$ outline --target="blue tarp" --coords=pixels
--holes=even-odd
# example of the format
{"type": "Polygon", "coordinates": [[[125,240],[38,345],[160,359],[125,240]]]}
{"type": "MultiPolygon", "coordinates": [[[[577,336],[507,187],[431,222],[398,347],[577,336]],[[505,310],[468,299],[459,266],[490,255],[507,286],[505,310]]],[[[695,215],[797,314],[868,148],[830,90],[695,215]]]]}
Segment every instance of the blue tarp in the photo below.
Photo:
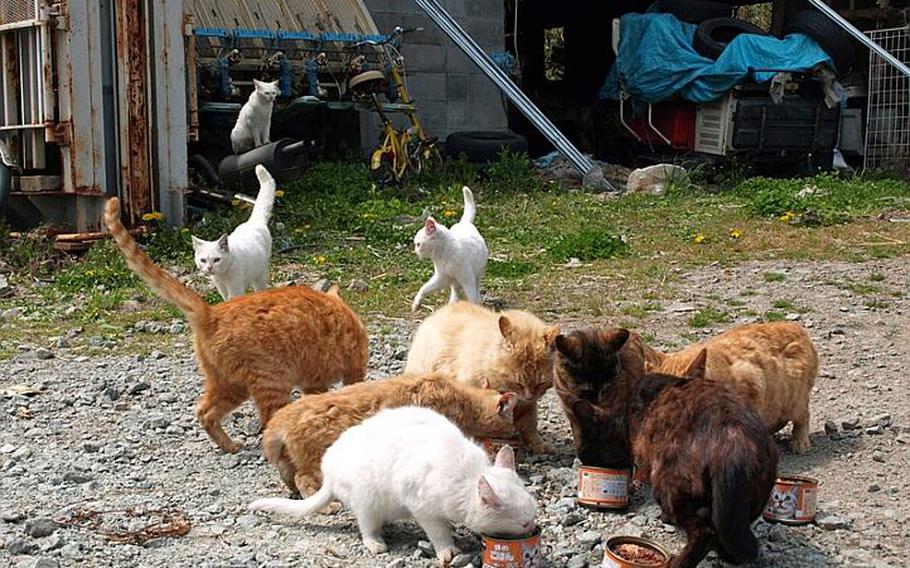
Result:
{"type": "Polygon", "coordinates": [[[804,71],[823,61],[834,68],[829,57],[814,40],[802,34],[791,34],[782,39],[769,36],[741,35],[734,38],[715,62],[697,53],[692,46],[697,25],[682,22],[670,14],[627,14],[621,17],[620,43],[618,56],[599,95],[600,98],[619,99],[620,82],[624,91],[647,102],[657,102],[678,94],[684,99],[695,102],[707,102],[722,97],[736,85],[749,78],[759,83],[769,81],[777,71],[804,71]]]}

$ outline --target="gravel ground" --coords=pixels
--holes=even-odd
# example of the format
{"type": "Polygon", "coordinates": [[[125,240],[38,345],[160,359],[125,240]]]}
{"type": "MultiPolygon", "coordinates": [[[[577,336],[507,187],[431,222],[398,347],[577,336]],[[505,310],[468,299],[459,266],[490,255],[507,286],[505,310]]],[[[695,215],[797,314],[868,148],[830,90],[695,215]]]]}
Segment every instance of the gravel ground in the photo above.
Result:
{"type": "MultiPolygon", "coordinates": [[[[118,356],[114,345],[107,357],[80,357],[57,345],[30,348],[0,365],[0,391],[19,384],[40,389],[37,395],[0,396],[0,566],[313,566],[376,567],[433,566],[423,535],[413,523],[388,526],[389,554],[367,557],[350,513],[317,517],[301,522],[250,514],[244,508],[253,497],[284,494],[283,485],[259,453],[255,410],[248,402],[228,420],[227,429],[248,448],[235,455],[220,454],[195,422],[193,412],[201,381],[186,346],[175,356],[118,356]],[[182,512],[192,527],[184,537],[155,537],[141,545],[111,542],[103,529],[139,530],[150,523],[149,511],[163,509],[182,512]],[[86,511],[101,511],[92,525],[86,511]],[[55,522],[82,519],[76,525],[55,522]]],[[[815,476],[821,483],[818,524],[800,527],[755,523],[763,551],[757,567],[903,566],[910,547],[910,473],[910,384],[904,379],[908,361],[907,291],[910,265],[905,259],[864,263],[749,263],[728,269],[710,267],[685,275],[676,286],[676,300],[644,321],[640,330],[654,337],[657,346],[680,346],[693,310],[710,304],[734,313],[734,322],[700,330],[697,335],[709,336],[734,323],[745,323],[771,308],[774,299],[791,299],[795,308],[785,316],[807,325],[820,351],[821,370],[812,399],[812,451],[800,457],[784,452],[780,471],[815,476]],[[767,271],[784,273],[784,280],[766,282],[767,271]]],[[[568,426],[552,392],[541,402],[541,424],[546,438],[558,448],[558,454],[520,464],[519,471],[539,498],[546,566],[598,566],[602,552],[603,533],[644,534],[677,551],[684,537],[658,520],[658,508],[643,494],[636,495],[629,509],[621,513],[594,512],[575,506],[575,475],[568,426]]],[[[373,379],[400,372],[414,321],[371,319],[373,379]]],[[[457,542],[467,554],[462,560],[479,565],[477,540],[460,528],[457,542]]],[[[724,565],[710,556],[702,566],[724,565]]]]}

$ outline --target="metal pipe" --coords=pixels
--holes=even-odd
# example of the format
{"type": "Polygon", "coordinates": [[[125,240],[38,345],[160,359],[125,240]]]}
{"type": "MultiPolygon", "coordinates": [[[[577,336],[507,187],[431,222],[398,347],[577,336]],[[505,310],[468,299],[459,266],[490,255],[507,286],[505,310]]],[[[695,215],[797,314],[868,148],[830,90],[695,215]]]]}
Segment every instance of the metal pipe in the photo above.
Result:
{"type": "Polygon", "coordinates": [[[505,94],[509,99],[572,164],[583,176],[594,170],[595,165],[570,142],[558,129],[508,77],[446,11],[436,0],[414,0],[443,31],[505,94]]]}
{"type": "Polygon", "coordinates": [[[894,67],[904,75],[910,79],[910,68],[895,57],[893,55],[867,36],[821,0],[809,0],[810,3],[830,19],[847,32],[894,67]]]}

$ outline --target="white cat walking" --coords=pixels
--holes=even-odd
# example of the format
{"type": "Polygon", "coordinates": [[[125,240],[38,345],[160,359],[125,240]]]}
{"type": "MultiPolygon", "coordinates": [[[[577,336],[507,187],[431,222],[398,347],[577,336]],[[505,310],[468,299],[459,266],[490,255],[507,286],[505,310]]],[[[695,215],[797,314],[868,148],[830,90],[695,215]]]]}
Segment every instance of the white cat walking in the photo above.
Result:
{"type": "Polygon", "coordinates": [[[472,191],[466,185],[463,189],[464,203],[464,211],[461,220],[450,228],[441,225],[431,215],[414,238],[415,252],[419,257],[432,259],[434,266],[434,274],[420,289],[412,304],[412,311],[416,311],[428,294],[450,287],[450,303],[458,301],[458,289],[462,292],[465,298],[474,303],[480,303],[480,287],[489,254],[485,241],[475,226],[476,207],[472,191]]]}
{"type": "Polygon", "coordinates": [[[264,82],[254,79],[254,89],[247,101],[241,109],[234,127],[230,134],[233,154],[240,154],[270,142],[270,134],[271,118],[274,102],[280,93],[278,82],[264,82]]]}
{"type": "Polygon", "coordinates": [[[192,236],[195,262],[201,273],[209,277],[225,300],[244,294],[251,285],[257,292],[269,286],[269,267],[272,240],[268,226],[274,202],[276,187],[275,181],[263,165],[257,165],[255,171],[261,185],[250,218],[245,222],[237,226],[230,235],[223,235],[215,241],[208,241],[192,236]]]}
{"type": "Polygon", "coordinates": [[[326,452],[322,461],[323,485],[317,493],[302,501],[280,498],[259,499],[250,504],[250,509],[284,513],[300,518],[313,514],[337,498],[355,514],[365,546],[375,555],[387,550],[381,530],[384,523],[413,517],[432,542],[441,565],[445,566],[459,552],[452,537],[450,523],[463,524],[472,531],[483,534],[522,535],[533,531],[536,501],[527,491],[514,470],[514,456],[510,447],[503,447],[492,466],[484,450],[463,435],[455,425],[433,410],[415,407],[404,407],[385,410],[344,432],[326,452]]]}

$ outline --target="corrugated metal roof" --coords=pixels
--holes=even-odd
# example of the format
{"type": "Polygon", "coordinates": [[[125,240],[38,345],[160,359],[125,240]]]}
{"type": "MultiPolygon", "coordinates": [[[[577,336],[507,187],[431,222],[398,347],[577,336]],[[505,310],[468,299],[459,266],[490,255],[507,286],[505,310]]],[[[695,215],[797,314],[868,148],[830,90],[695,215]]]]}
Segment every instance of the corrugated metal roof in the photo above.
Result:
{"type": "Polygon", "coordinates": [[[236,28],[293,31],[307,31],[315,33],[328,32],[341,32],[361,34],[378,34],[375,24],[362,0],[188,0],[187,5],[188,11],[195,16],[195,25],[199,27],[232,29],[236,28]]]}

